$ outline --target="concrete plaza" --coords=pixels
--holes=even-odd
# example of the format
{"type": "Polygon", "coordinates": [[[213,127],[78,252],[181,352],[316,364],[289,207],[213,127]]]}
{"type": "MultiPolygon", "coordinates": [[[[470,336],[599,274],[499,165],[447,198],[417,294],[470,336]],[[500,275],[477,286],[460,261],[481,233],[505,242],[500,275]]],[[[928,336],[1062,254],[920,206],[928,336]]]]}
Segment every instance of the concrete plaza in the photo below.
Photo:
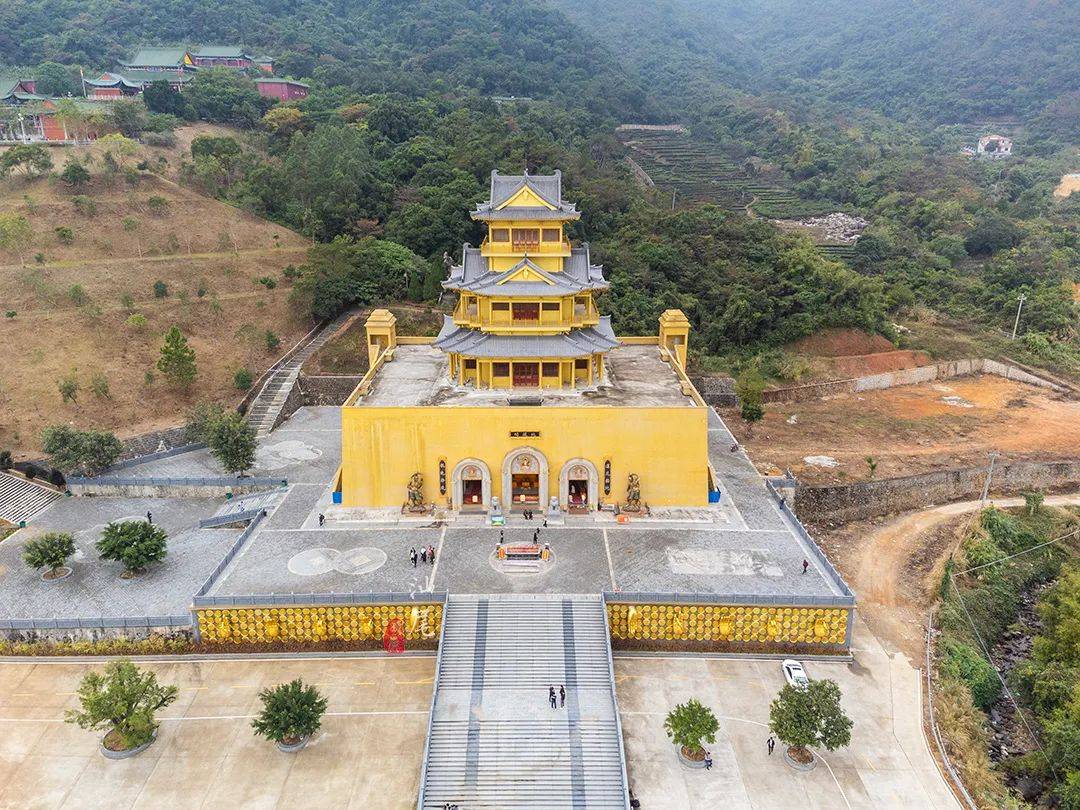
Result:
{"type": "Polygon", "coordinates": [[[161,682],[179,686],[179,700],[162,712],[158,739],[148,750],[131,760],[109,761],[98,752],[100,735],[63,722],[64,709],[77,706],[75,691],[82,676],[100,666],[78,662],[0,663],[0,808],[198,808],[347,807],[368,810],[401,810],[415,806],[436,660],[429,657],[151,662],[140,665],[155,671],[161,682]],[[283,754],[270,742],[255,736],[249,724],[259,708],[258,690],[298,677],[318,687],[330,703],[320,732],[301,753],[283,754]]]}
{"type": "Polygon", "coordinates": [[[888,654],[861,621],[856,623],[852,663],[807,661],[808,676],[836,680],[842,691],[842,706],[854,722],[851,747],[820,754],[822,760],[812,772],[797,772],[784,762],[780,742],[771,757],[767,751],[769,705],[784,683],[779,660],[663,656],[633,657],[615,654],[615,675],[626,750],[629,784],[645,809],[654,810],[783,810],[801,808],[897,810],[908,808],[951,810],[960,808],[938,770],[921,729],[920,674],[901,654],[888,654]],[[711,708],[721,724],[715,743],[707,746],[715,762],[711,770],[692,770],[680,765],[663,725],[668,710],[693,697],[711,708]]]}

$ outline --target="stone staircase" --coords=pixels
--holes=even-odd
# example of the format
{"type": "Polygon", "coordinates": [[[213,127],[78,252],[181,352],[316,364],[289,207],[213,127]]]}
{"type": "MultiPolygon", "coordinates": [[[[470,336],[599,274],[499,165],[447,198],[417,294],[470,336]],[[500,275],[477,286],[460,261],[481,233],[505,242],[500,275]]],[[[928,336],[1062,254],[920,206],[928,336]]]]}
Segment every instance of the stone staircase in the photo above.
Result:
{"type": "Polygon", "coordinates": [[[206,528],[229,525],[233,523],[248,522],[264,510],[268,512],[273,511],[283,494],[281,489],[266,491],[228,500],[217,508],[214,514],[199,521],[200,528],[206,528]]]}
{"type": "Polygon", "coordinates": [[[618,722],[604,605],[598,596],[502,595],[448,597],[443,638],[440,647],[433,711],[418,805],[419,810],[442,810],[447,801],[468,810],[529,808],[549,810],[564,808],[629,808],[621,734],[618,722]],[[566,685],[566,706],[553,711],[548,701],[548,687],[566,685]]]}
{"type": "Polygon", "coordinates": [[[5,473],[0,473],[0,520],[7,521],[17,526],[22,521],[27,521],[61,497],[60,492],[25,479],[5,473]]]}
{"type": "Polygon", "coordinates": [[[306,361],[327,342],[356,314],[357,310],[347,310],[309,337],[305,345],[277,366],[266,380],[247,412],[248,421],[255,428],[257,437],[263,437],[269,434],[273,428],[300,373],[301,368],[306,361]]]}

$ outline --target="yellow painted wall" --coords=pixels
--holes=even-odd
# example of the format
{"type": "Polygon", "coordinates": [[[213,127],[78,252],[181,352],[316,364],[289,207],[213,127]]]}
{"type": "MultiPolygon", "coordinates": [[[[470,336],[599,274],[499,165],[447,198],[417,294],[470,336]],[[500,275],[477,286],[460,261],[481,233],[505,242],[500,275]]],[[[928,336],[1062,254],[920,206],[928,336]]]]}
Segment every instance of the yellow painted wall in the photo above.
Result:
{"type": "Polygon", "coordinates": [[[446,460],[448,484],[451,470],[464,458],[479,458],[487,464],[492,478],[492,494],[507,504],[502,488],[502,468],[506,455],[519,447],[534,447],[545,455],[549,464],[548,496],[559,495],[559,475],[564,462],[579,457],[593,462],[602,477],[605,460],[612,461],[612,494],[599,496],[606,502],[624,501],[627,477],[631,472],[640,475],[642,499],[651,506],[706,505],[708,485],[707,410],[699,407],[635,408],[601,407],[367,407],[342,407],[342,502],[344,506],[400,507],[405,501],[407,481],[418,470],[425,478],[425,499],[443,504],[447,496],[438,492],[438,460],[446,460]],[[509,432],[540,431],[540,437],[511,437],[509,432]]]}
{"type": "Polygon", "coordinates": [[[196,610],[196,619],[202,641],[206,643],[234,643],[318,642],[327,640],[366,641],[381,640],[391,619],[401,620],[406,642],[437,639],[440,631],[443,607],[441,603],[396,604],[349,604],[327,605],[233,607],[200,608],[196,610]]]}

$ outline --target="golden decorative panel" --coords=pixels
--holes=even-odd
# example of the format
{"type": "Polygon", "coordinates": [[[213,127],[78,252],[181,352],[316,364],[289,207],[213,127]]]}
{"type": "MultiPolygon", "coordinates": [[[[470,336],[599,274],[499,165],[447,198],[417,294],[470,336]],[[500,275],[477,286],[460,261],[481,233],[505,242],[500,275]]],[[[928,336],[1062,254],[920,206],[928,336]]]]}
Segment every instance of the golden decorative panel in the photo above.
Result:
{"type": "Polygon", "coordinates": [[[332,640],[356,641],[375,640],[381,641],[389,623],[394,619],[401,620],[406,642],[438,639],[444,606],[440,603],[425,604],[376,604],[354,605],[235,607],[199,608],[196,612],[201,639],[205,643],[236,643],[316,642],[332,640]]]}
{"type": "Polygon", "coordinates": [[[696,605],[630,604],[608,603],[607,607],[611,634],[613,640],[680,640],[709,642],[782,643],[845,645],[849,612],[847,608],[814,607],[696,605]]]}

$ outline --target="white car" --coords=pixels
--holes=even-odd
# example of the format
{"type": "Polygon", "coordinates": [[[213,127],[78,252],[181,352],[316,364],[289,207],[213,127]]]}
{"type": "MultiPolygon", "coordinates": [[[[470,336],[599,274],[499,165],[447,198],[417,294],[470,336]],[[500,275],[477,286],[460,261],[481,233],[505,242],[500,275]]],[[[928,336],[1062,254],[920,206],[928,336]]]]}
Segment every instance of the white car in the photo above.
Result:
{"type": "Polygon", "coordinates": [[[801,663],[793,659],[787,659],[782,662],[782,670],[787,683],[797,688],[806,688],[809,684],[809,679],[801,663]]]}

